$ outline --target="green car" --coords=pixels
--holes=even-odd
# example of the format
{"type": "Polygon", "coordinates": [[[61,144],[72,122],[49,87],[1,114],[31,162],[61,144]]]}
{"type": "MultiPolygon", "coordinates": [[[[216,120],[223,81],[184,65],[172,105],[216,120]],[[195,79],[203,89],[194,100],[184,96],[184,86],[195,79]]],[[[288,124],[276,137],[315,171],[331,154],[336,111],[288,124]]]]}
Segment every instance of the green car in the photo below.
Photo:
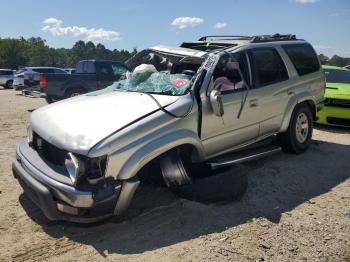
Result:
{"type": "Polygon", "coordinates": [[[350,71],[344,68],[333,66],[322,66],[324,71],[326,79],[326,85],[325,98],[324,102],[318,105],[317,119],[317,123],[329,125],[342,126],[350,127],[350,71]]]}

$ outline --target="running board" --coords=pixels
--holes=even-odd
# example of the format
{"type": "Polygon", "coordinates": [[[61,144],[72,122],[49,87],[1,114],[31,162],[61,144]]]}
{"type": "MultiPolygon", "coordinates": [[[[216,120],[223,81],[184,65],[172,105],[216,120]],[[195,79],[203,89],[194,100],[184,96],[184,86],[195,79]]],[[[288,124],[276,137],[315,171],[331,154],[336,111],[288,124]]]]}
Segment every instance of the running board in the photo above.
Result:
{"type": "Polygon", "coordinates": [[[281,151],[281,147],[280,147],[276,145],[275,146],[271,146],[263,148],[259,148],[255,149],[242,151],[243,152],[238,152],[219,157],[212,159],[207,162],[211,167],[212,169],[216,169],[225,167],[236,164],[241,164],[241,163],[257,159],[262,158],[266,156],[274,154],[281,151]]]}

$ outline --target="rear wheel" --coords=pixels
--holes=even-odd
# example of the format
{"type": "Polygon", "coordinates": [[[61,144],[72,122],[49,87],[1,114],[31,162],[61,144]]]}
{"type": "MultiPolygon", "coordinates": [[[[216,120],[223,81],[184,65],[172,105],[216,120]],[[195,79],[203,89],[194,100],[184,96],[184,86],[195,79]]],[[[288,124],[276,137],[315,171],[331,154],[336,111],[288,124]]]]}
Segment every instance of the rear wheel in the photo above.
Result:
{"type": "Polygon", "coordinates": [[[46,95],[45,99],[48,104],[50,104],[54,102],[54,101],[51,97],[46,95]]]}
{"type": "Polygon", "coordinates": [[[278,140],[283,150],[283,151],[298,154],[302,153],[306,151],[310,145],[312,136],[313,128],[313,121],[312,112],[309,106],[305,104],[302,104],[296,107],[291,118],[289,126],[286,132],[282,133],[278,135],[278,140]]]}
{"type": "Polygon", "coordinates": [[[86,93],[83,89],[79,88],[73,88],[69,90],[66,93],[65,98],[69,98],[81,95],[82,94],[86,93]]]}

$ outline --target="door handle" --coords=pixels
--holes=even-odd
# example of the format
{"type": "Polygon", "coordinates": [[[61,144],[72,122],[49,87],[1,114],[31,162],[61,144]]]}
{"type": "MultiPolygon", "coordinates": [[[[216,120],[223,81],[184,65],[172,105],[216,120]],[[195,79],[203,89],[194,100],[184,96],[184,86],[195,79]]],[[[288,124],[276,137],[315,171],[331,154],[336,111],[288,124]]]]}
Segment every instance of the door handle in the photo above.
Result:
{"type": "Polygon", "coordinates": [[[250,107],[257,107],[258,105],[258,99],[253,99],[249,101],[250,107]]]}

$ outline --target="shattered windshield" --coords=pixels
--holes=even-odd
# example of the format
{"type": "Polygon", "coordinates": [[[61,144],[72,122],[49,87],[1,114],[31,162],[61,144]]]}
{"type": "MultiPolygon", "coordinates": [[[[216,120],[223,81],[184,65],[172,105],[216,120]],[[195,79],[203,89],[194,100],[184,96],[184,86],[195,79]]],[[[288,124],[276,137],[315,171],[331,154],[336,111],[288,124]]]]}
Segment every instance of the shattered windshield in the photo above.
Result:
{"type": "Polygon", "coordinates": [[[88,94],[91,95],[98,95],[115,91],[124,92],[140,92],[160,94],[171,95],[183,95],[188,91],[192,84],[192,80],[194,77],[203,60],[201,59],[173,54],[166,54],[147,49],[137,54],[126,63],[132,72],[127,73],[127,78],[116,82],[107,88],[88,94]]]}

